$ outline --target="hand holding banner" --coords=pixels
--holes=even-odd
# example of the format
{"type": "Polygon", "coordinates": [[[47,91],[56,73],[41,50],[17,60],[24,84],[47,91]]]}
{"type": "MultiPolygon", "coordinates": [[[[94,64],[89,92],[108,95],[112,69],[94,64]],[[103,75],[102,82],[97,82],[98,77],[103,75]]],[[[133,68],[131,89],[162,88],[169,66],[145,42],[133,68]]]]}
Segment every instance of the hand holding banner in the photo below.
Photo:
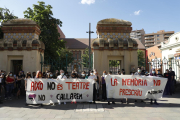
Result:
{"type": "Polygon", "coordinates": [[[166,78],[154,77],[148,76],[129,75],[108,75],[105,80],[106,80],[107,94],[107,98],[127,98],[144,99],[148,98],[153,99],[157,99],[162,97],[167,80],[166,78]]]}
{"type": "Polygon", "coordinates": [[[27,99],[26,103],[31,104],[36,104],[47,103],[54,102],[52,103],[61,102],[70,102],[74,101],[79,102],[87,102],[92,101],[93,91],[93,86],[94,80],[88,79],[62,79],[58,80],[54,79],[28,79],[27,82],[26,101],[27,99]]]}

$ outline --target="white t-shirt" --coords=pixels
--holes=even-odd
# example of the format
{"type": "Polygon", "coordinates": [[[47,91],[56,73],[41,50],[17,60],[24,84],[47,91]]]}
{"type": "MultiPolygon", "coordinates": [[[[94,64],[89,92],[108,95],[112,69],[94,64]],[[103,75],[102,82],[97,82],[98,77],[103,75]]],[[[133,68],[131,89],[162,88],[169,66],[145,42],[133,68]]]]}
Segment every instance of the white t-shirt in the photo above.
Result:
{"type": "Polygon", "coordinates": [[[95,75],[91,76],[89,76],[88,79],[97,79],[97,76],[95,75]]]}
{"type": "Polygon", "coordinates": [[[67,78],[64,74],[63,76],[61,75],[60,75],[56,78],[59,79],[67,79],[67,78]]]}

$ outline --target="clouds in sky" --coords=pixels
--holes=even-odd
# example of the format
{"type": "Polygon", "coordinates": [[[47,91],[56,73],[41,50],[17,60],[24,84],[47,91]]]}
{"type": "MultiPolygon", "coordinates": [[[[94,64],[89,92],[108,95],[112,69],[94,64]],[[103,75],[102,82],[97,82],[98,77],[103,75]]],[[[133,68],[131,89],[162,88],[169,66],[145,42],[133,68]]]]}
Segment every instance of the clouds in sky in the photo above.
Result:
{"type": "Polygon", "coordinates": [[[136,11],[135,10],[134,15],[140,15],[140,12],[143,12],[140,10],[136,11]]]}
{"type": "Polygon", "coordinates": [[[95,0],[81,0],[81,4],[88,4],[89,5],[95,3],[95,0]]]}

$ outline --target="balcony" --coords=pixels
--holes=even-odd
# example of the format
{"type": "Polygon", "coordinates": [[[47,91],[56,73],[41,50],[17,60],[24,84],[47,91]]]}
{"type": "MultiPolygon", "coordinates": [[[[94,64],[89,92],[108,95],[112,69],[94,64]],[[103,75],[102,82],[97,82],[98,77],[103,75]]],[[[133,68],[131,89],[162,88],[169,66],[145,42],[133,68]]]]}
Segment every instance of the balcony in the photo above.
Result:
{"type": "Polygon", "coordinates": [[[154,40],[145,40],[145,44],[147,41],[148,43],[153,42],[154,44],[154,40]]]}
{"type": "Polygon", "coordinates": [[[141,35],[141,33],[137,33],[137,35],[141,35]]]}
{"type": "Polygon", "coordinates": [[[153,36],[151,37],[145,37],[145,39],[153,39],[155,37],[153,36]]]}
{"type": "Polygon", "coordinates": [[[149,44],[145,44],[145,46],[154,46],[154,42],[153,44],[147,43],[149,44]]]}

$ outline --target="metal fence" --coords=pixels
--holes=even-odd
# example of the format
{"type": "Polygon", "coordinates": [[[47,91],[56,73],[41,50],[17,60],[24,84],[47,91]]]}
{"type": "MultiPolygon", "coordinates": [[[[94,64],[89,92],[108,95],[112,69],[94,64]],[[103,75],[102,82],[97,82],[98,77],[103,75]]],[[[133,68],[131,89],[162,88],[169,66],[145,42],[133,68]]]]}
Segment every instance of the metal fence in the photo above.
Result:
{"type": "Polygon", "coordinates": [[[171,67],[172,69],[175,73],[175,79],[178,80],[179,80],[179,73],[180,63],[179,59],[171,58],[168,59],[166,58],[161,59],[159,58],[152,59],[150,62],[148,58],[147,57],[146,64],[146,70],[148,70],[150,72],[152,68],[157,69],[155,70],[160,70],[162,74],[165,73],[166,69],[169,69],[171,67]]]}
{"type": "Polygon", "coordinates": [[[91,64],[89,64],[89,61],[85,59],[86,60],[81,59],[77,59],[77,55],[78,54],[73,55],[76,56],[76,57],[74,57],[73,61],[69,61],[68,59],[68,55],[65,56],[67,57],[63,59],[60,57],[55,59],[51,58],[50,58],[43,60],[42,55],[41,58],[41,71],[44,72],[47,70],[51,71],[51,72],[55,73],[56,70],[58,70],[58,71],[62,69],[63,70],[69,74],[74,70],[76,69],[79,75],[82,71],[86,71],[84,72],[88,73],[90,67],[90,70],[92,70],[93,62],[93,57],[91,54],[91,64]]]}

